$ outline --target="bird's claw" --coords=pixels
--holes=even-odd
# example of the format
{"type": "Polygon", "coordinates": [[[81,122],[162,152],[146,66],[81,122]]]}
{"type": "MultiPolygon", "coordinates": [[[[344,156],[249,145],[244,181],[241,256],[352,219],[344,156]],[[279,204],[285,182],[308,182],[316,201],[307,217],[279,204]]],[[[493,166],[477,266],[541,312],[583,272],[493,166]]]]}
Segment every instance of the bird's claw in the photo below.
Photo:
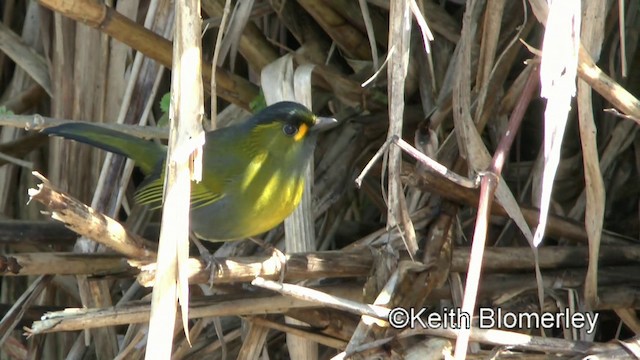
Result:
{"type": "Polygon", "coordinates": [[[263,240],[255,238],[248,238],[256,243],[264,249],[267,250],[271,250],[272,254],[271,258],[275,257],[279,261],[280,265],[280,273],[279,280],[282,284],[284,281],[286,270],[286,255],[280,250],[276,247],[271,244],[265,243],[263,240]]]}
{"type": "Polygon", "coordinates": [[[272,247],[272,257],[273,257],[277,258],[280,264],[280,271],[279,282],[283,284],[285,276],[286,270],[286,256],[282,251],[275,247],[272,247]]]}
{"type": "Polygon", "coordinates": [[[214,284],[214,280],[216,279],[218,273],[222,271],[222,263],[218,261],[215,257],[211,256],[210,258],[206,259],[206,261],[207,265],[205,269],[210,269],[208,283],[210,287],[211,288],[212,288],[214,284]]]}
{"type": "Polygon", "coordinates": [[[222,265],[201,243],[195,235],[191,238],[198,249],[203,262],[206,263],[205,270],[210,270],[208,282],[211,289],[212,287],[217,273],[222,270],[222,265]]]}

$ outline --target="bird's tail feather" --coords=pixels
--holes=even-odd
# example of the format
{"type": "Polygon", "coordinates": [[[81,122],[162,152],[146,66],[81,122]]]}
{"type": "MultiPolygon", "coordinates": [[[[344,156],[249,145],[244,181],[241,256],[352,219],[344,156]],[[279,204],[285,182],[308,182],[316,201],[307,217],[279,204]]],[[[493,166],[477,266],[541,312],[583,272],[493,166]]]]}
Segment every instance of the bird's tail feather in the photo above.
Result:
{"type": "Polygon", "coordinates": [[[145,174],[150,174],[159,162],[163,161],[166,155],[166,149],[162,145],[127,134],[100,126],[88,123],[69,123],[43,129],[42,132],[48,134],[74,140],[94,146],[104,150],[125,156],[135,160],[145,174]]]}

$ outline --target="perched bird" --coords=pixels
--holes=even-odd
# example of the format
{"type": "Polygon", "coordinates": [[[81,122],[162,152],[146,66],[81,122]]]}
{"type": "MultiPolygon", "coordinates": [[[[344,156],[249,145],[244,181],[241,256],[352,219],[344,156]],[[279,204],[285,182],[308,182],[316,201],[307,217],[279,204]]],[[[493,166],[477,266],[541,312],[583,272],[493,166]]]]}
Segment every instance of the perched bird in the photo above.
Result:
{"type": "MultiPolygon", "coordinates": [[[[191,227],[198,237],[211,241],[225,241],[251,237],[272,229],[289,216],[300,202],[304,186],[304,170],[313,155],[319,132],[331,128],[338,123],[335,119],[316,116],[304,106],[293,102],[280,102],[266,108],[243,123],[207,132],[203,153],[203,180],[199,183],[193,182],[191,193],[191,227]]],[[[133,159],[147,177],[142,183],[135,196],[138,203],[159,207],[162,199],[166,150],[165,146],[113,130],[87,123],[70,123],[44,129],[44,133],[78,141],[133,159]]]]}

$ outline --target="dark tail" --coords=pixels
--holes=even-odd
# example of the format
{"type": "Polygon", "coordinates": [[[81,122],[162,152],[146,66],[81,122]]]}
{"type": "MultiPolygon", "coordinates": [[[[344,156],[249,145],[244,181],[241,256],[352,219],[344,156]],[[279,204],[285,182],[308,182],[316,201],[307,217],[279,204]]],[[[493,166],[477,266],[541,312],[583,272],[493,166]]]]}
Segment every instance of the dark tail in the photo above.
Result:
{"type": "Polygon", "coordinates": [[[107,151],[122,155],[135,160],[145,174],[150,174],[159,162],[163,161],[166,155],[166,147],[153,142],[145,140],[114,130],[88,123],[69,123],[61,125],[42,129],[42,133],[58,136],[94,146],[107,151]]]}

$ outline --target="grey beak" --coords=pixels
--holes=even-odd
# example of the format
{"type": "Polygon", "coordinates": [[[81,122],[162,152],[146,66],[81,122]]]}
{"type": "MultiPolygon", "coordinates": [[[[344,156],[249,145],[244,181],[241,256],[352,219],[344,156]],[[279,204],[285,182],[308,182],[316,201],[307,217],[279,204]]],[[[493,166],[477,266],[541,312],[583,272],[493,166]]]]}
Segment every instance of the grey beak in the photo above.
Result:
{"type": "Polygon", "coordinates": [[[338,121],[336,119],[328,117],[316,117],[316,121],[314,125],[311,129],[311,131],[316,132],[320,132],[328,130],[338,125],[338,121]]]}

